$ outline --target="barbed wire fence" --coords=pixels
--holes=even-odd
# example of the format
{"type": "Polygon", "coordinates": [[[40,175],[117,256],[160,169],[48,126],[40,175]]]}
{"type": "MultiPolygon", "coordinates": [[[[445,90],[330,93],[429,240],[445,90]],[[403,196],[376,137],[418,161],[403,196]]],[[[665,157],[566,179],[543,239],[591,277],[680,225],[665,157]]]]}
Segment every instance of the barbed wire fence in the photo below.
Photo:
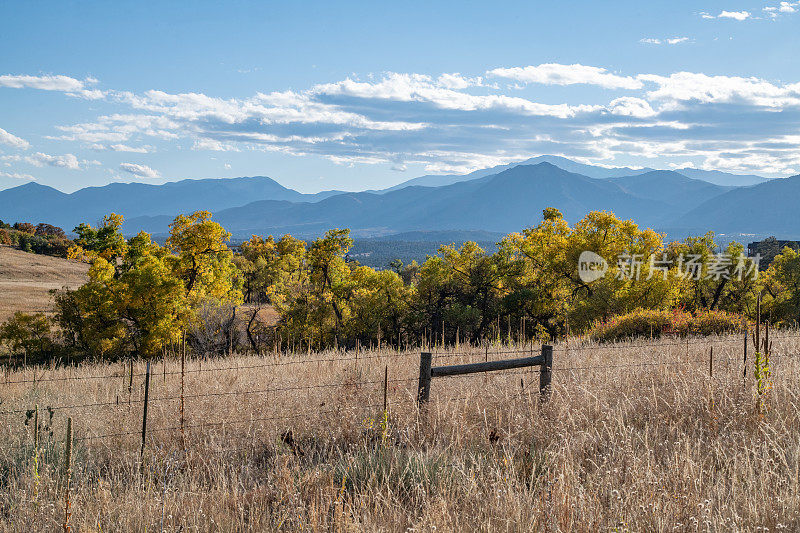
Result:
{"type": "MultiPolygon", "coordinates": [[[[369,403],[354,406],[338,405],[324,409],[320,406],[281,414],[195,422],[124,430],[97,434],[79,433],[72,439],[76,442],[96,443],[124,437],[139,437],[146,445],[151,435],[192,430],[202,430],[223,426],[232,427],[263,422],[280,422],[324,416],[383,411],[389,406],[416,402],[418,377],[389,378],[389,364],[404,358],[409,365],[419,357],[420,351],[406,352],[367,353],[349,356],[266,361],[258,363],[216,366],[213,362],[202,367],[160,373],[165,377],[214,374],[328,364],[357,366],[368,361],[381,361],[385,363],[386,373],[384,379],[364,379],[352,381],[198,392],[164,394],[146,398],[120,398],[104,401],[42,405],[52,421],[55,413],[63,413],[64,418],[98,417],[103,409],[127,408],[130,412],[134,406],[157,405],[172,402],[180,402],[228,397],[234,399],[291,393],[308,393],[345,387],[364,389],[378,399],[383,388],[383,402],[369,403]]],[[[598,374],[616,373],[622,378],[630,371],[645,369],[667,369],[692,368],[709,373],[709,379],[737,378],[728,381],[741,383],[742,366],[747,364],[741,353],[725,355],[719,351],[714,355],[714,347],[727,348],[730,353],[743,346],[737,338],[687,338],[662,341],[644,341],[604,345],[591,344],[581,341],[567,342],[553,347],[553,381],[559,388],[591,383],[593,389],[601,388],[595,382],[598,374]],[[650,361],[592,364],[576,364],[583,354],[593,352],[616,353],[634,349],[646,349],[654,352],[665,348],[685,349],[675,357],[650,361]],[[689,352],[696,346],[703,347],[703,355],[689,352]]],[[[8,391],[17,386],[40,387],[50,384],[119,380],[123,391],[127,386],[126,380],[146,380],[148,371],[128,373],[122,371],[93,375],[79,375],[80,367],[73,367],[69,376],[45,376],[46,372],[56,373],[59,369],[44,370],[42,375],[24,379],[6,379],[1,389],[8,391]]],[[[432,360],[440,362],[471,360],[478,362],[513,356],[530,355],[537,352],[533,344],[522,347],[505,347],[489,350],[481,346],[430,352],[432,360]]],[[[530,393],[530,380],[539,378],[540,370],[531,367],[519,370],[506,370],[488,374],[472,374],[440,378],[452,381],[481,379],[498,385],[504,378],[510,386],[509,378],[522,379],[521,387],[506,397],[537,398],[530,393]],[[528,387],[524,381],[525,377],[529,378],[528,387]]],[[[27,426],[37,406],[3,409],[6,399],[0,403],[0,418],[6,421],[7,435],[11,430],[11,419],[23,420],[27,426]]],[[[779,349],[769,357],[775,363],[800,358],[800,352],[781,351],[781,341],[800,338],[800,334],[782,334],[776,331],[771,338],[779,349]]],[[[33,446],[26,432],[18,434],[18,443],[10,442],[4,449],[8,452],[14,449],[28,450],[33,446]]],[[[474,396],[435,397],[437,403],[444,404],[478,399],[474,396]]],[[[618,386],[631,387],[630,381],[620,379],[618,386]]]]}

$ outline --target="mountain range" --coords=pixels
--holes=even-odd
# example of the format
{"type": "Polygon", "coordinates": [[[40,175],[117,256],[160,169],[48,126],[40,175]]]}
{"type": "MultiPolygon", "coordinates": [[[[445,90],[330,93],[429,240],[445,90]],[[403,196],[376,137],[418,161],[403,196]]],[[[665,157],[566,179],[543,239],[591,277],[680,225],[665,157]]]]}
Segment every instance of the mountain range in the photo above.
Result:
{"type": "Polygon", "coordinates": [[[314,202],[341,193],[341,191],[326,191],[315,194],[303,194],[285,187],[269,177],[258,176],[227,179],[189,179],[157,185],[138,183],[114,183],[99,187],[88,187],[69,194],[32,182],[0,192],[0,218],[9,221],[44,221],[70,230],[81,222],[94,223],[110,212],[121,213],[127,218],[187,212],[203,209],[213,212],[242,205],[250,201],[267,198],[292,202],[314,202]]]}
{"type": "MultiPolygon", "coordinates": [[[[414,185],[425,186],[440,186],[478,178],[497,173],[519,165],[534,165],[545,162],[571,172],[584,175],[588,177],[600,179],[616,178],[644,174],[656,170],[651,168],[605,167],[584,164],[560,156],[544,155],[528,159],[524,161],[475,171],[464,175],[453,174],[449,175],[427,175],[409,180],[379,192],[388,192],[414,185]]],[[[688,177],[709,182],[713,184],[726,186],[742,186],[753,185],[765,182],[765,178],[754,175],[743,175],[689,168],[676,169],[676,171],[688,177]]]]}
{"type": "Polygon", "coordinates": [[[109,211],[125,215],[124,232],[130,235],[142,229],[159,236],[166,233],[168,224],[177,213],[204,209],[214,212],[214,218],[240,239],[253,234],[292,234],[310,238],[334,227],[349,227],[357,237],[384,237],[401,233],[474,232],[509,233],[540,222],[543,208],[558,207],[570,223],[581,219],[588,211],[604,209],[675,237],[705,232],[775,234],[788,239],[800,235],[800,217],[793,203],[800,192],[800,176],[768,180],[764,178],[693,169],[665,170],[593,167],[555,156],[541,156],[524,162],[485,169],[464,175],[423,176],[384,190],[356,192],[328,191],[306,195],[285,187],[268,177],[185,180],[160,185],[115,183],[101,187],[90,187],[68,194],[33,182],[0,192],[0,219],[7,221],[48,222],[70,230],[81,222],[95,223],[109,211]]]}

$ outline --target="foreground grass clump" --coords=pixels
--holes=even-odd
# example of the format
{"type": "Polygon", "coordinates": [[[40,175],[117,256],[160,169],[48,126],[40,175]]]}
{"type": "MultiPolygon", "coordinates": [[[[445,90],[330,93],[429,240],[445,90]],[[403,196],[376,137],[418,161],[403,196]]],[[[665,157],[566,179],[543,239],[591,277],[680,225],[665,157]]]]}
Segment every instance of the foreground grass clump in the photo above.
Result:
{"type": "Polygon", "coordinates": [[[718,335],[742,331],[743,319],[741,315],[721,311],[703,310],[692,313],[676,309],[668,310],[643,309],[639,308],[631,312],[613,317],[607,320],[596,322],[588,333],[589,337],[594,340],[604,342],[614,342],[641,337],[659,338],[665,335],[675,335],[683,337],[690,335],[718,335]]]}
{"type": "MultiPolygon", "coordinates": [[[[71,524],[76,531],[324,531],[661,531],[800,530],[800,412],[797,391],[800,360],[786,355],[800,351],[797,333],[773,332],[772,385],[759,412],[751,373],[742,381],[741,335],[693,338],[681,343],[574,343],[555,346],[552,391],[546,403],[538,398],[538,374],[529,370],[433,379],[430,404],[420,413],[414,403],[419,352],[402,352],[325,353],[276,359],[244,356],[186,363],[186,434],[179,432],[179,362],[153,363],[144,466],[139,463],[143,364],[137,362],[129,404],[125,363],[38,370],[12,372],[0,381],[0,531],[56,530],[63,522],[63,441],[67,415],[75,423],[71,524]],[[28,408],[40,405],[41,435],[37,462],[28,408]],[[388,413],[383,413],[383,376],[388,365],[388,413]],[[713,379],[708,376],[708,351],[714,346],[713,379]],[[47,407],[70,406],[50,416],[47,407]]],[[[485,346],[436,355],[434,366],[485,360],[485,346]]],[[[513,357],[490,350],[489,358],[513,357]]]]}

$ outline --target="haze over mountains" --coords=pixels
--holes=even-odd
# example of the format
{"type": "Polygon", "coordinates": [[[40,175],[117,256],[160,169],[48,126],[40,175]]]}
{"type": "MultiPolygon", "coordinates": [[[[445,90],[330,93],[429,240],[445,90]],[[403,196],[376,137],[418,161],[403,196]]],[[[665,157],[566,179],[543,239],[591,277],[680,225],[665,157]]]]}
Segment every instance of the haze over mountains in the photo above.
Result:
{"type": "Polygon", "coordinates": [[[800,193],[800,177],[768,180],[758,177],[688,169],[677,171],[594,167],[554,156],[542,156],[517,164],[505,165],[458,176],[423,176],[385,190],[357,192],[327,191],[309,195],[289,189],[266,177],[188,180],[159,185],[114,183],[103,187],[91,187],[67,194],[34,182],[0,192],[0,219],[7,221],[48,222],[70,230],[81,222],[96,223],[105,213],[116,212],[126,216],[124,231],[130,235],[142,229],[157,235],[166,233],[168,224],[177,213],[205,209],[214,212],[214,218],[239,238],[253,234],[292,234],[312,238],[333,227],[349,227],[357,237],[381,237],[403,232],[460,231],[509,233],[540,222],[542,209],[555,206],[573,223],[590,211],[603,209],[676,237],[713,230],[719,233],[766,233],[788,238],[800,235],[800,219],[793,203],[800,193]]]}
{"type": "MultiPolygon", "coordinates": [[[[426,175],[403,182],[393,187],[378,192],[387,192],[414,185],[425,186],[440,186],[473,179],[497,173],[519,165],[533,165],[544,162],[549,163],[562,169],[589,177],[601,179],[638,175],[648,173],[656,170],[651,168],[605,167],[583,164],[560,156],[545,155],[536,157],[517,163],[497,166],[487,169],[478,170],[465,175],[426,175]]],[[[767,181],[764,177],[753,175],[742,175],[688,168],[675,170],[687,177],[706,181],[718,185],[742,186],[758,184],[767,181]]]]}
{"type": "Polygon", "coordinates": [[[266,198],[296,202],[313,202],[337,194],[342,191],[326,191],[315,194],[303,194],[283,186],[269,178],[260,176],[228,179],[217,179],[185,180],[157,185],[138,183],[114,183],[100,187],[88,187],[69,194],[33,182],[0,192],[0,219],[14,221],[46,221],[70,230],[81,222],[94,223],[109,212],[121,213],[128,218],[194,211],[200,209],[216,211],[245,204],[251,201],[266,198]]]}

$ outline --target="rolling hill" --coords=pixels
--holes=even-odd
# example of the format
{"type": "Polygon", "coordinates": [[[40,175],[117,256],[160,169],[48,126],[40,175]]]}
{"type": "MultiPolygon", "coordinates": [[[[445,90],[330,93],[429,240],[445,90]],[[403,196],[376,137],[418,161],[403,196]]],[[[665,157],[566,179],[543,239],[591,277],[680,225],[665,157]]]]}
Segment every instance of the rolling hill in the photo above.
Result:
{"type": "Polygon", "coordinates": [[[60,258],[29,253],[6,246],[0,245],[0,323],[6,320],[15,312],[20,311],[29,313],[38,312],[50,314],[53,308],[53,298],[49,291],[66,287],[75,288],[85,283],[89,266],[87,264],[60,258]]]}

